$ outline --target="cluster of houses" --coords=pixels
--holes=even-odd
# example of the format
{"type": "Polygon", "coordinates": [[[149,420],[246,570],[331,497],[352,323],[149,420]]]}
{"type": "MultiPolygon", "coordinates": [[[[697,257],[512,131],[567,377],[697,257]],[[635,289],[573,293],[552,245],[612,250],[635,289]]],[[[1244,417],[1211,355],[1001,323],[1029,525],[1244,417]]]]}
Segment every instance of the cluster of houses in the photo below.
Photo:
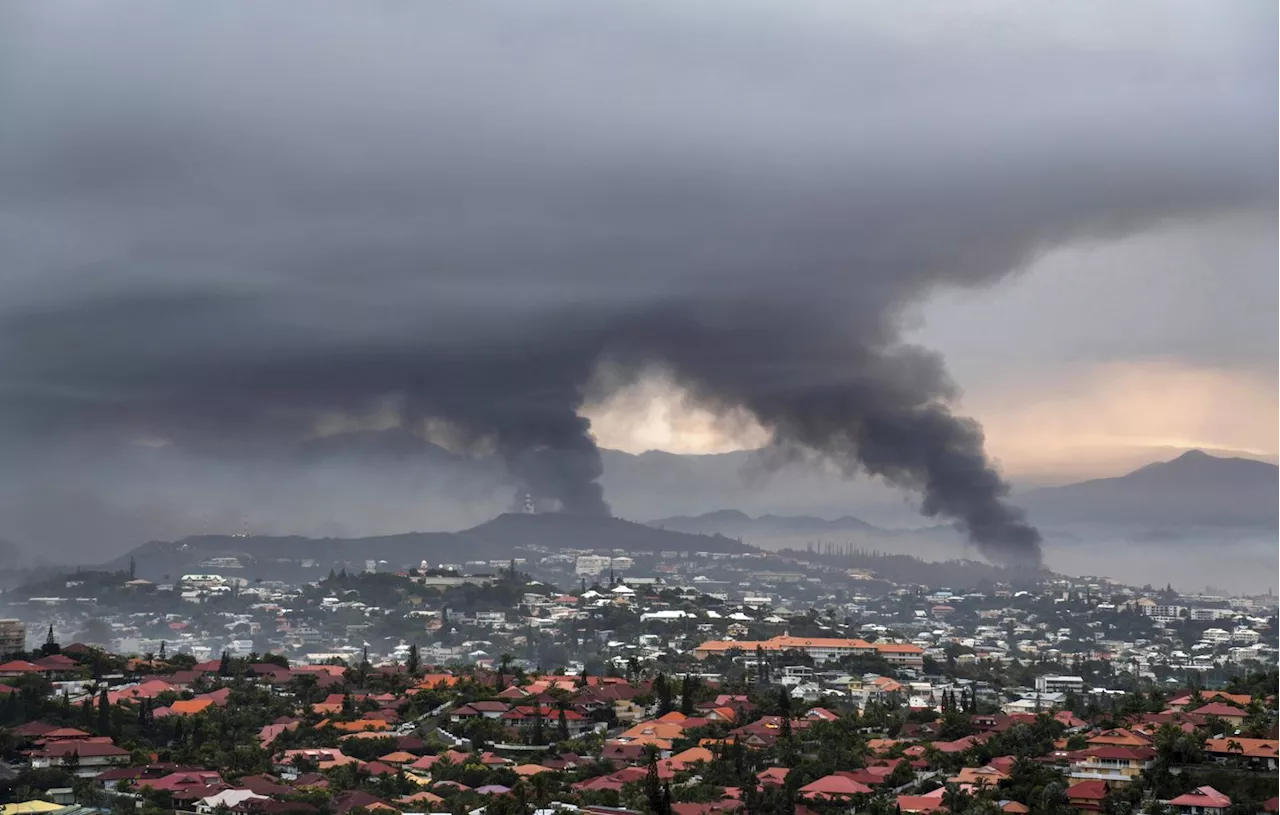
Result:
{"type": "MultiPolygon", "coordinates": [[[[297,706],[293,715],[262,722],[257,744],[272,755],[270,774],[235,775],[226,768],[179,766],[119,746],[110,736],[37,720],[11,728],[31,769],[63,768],[113,795],[136,795],[147,789],[168,793],[177,812],[308,815],[315,808],[297,799],[298,792],[324,790],[336,815],[356,809],[411,813],[440,810],[462,792],[481,800],[514,794],[512,786],[500,783],[464,784],[442,767],[472,766],[481,770],[509,770],[519,780],[595,766],[601,771],[559,787],[568,799],[622,790],[647,776],[654,760],[659,780],[670,784],[718,760],[728,744],[756,751],[773,749],[784,735],[859,716],[857,705],[800,705],[792,716],[764,715],[751,695],[714,691],[682,710],[658,710],[654,680],[604,676],[533,675],[524,677],[447,671],[412,676],[406,691],[374,693],[352,686],[344,667],[253,663],[241,679],[286,694],[296,678],[304,675],[327,693],[321,701],[297,706]],[[390,776],[410,782],[413,792],[381,799],[366,789],[334,789],[333,770],[351,765],[367,778],[390,776]],[[423,691],[447,695],[452,688],[467,688],[467,699],[444,704],[437,715],[405,721],[401,712],[413,694],[423,691]],[[278,738],[305,723],[318,728],[332,727],[338,734],[337,746],[274,749],[278,738]],[[479,749],[457,735],[478,720],[491,720],[504,740],[479,749]],[[391,749],[374,757],[356,758],[352,742],[365,739],[387,739],[391,749]],[[598,745],[580,752],[551,750],[552,743],[578,743],[598,745]],[[530,727],[546,727],[546,744],[529,746],[530,727]]],[[[860,796],[891,795],[903,813],[948,811],[945,796],[950,789],[974,792],[995,789],[1013,773],[1013,756],[995,756],[981,764],[945,771],[930,756],[965,754],[1013,727],[1037,722],[1035,713],[969,713],[970,734],[954,740],[940,737],[941,719],[910,721],[893,738],[869,733],[865,763],[804,782],[795,792],[801,806],[858,801],[860,796]]],[[[1208,691],[1176,695],[1162,712],[1131,714],[1123,726],[1101,729],[1063,709],[1051,712],[1065,736],[1036,761],[1057,769],[1068,780],[1067,799],[1079,813],[1100,812],[1109,792],[1133,783],[1156,760],[1155,734],[1167,724],[1191,734],[1211,720],[1242,724],[1252,699],[1240,694],[1208,691]]],[[[154,717],[199,717],[228,704],[229,687],[217,680],[222,663],[209,661],[181,671],[161,671],[154,661],[134,660],[125,681],[99,690],[111,705],[137,706],[160,697],[176,700],[152,709],[154,717]],[[217,686],[198,693],[191,688],[217,686]]],[[[1221,737],[1204,741],[1205,755],[1240,772],[1276,773],[1278,742],[1273,725],[1269,738],[1221,737]]],[[[0,664],[0,675],[70,677],[82,668],[73,654],[0,664]]],[[[1172,811],[1194,815],[1225,813],[1230,798],[1209,786],[1198,786],[1165,802],[1172,811]]],[[[786,640],[752,642],[746,650],[765,649],[866,650],[865,641],[786,640]]],[[[740,810],[746,793],[742,788],[725,787],[716,802],[672,804],[677,815],[740,810]]],[[[783,786],[792,768],[771,765],[757,772],[758,787],[783,786]]],[[[1024,801],[1000,800],[1001,812],[1032,812],[1024,801]]],[[[384,674],[405,674],[405,666],[390,664],[373,669],[384,674]]],[[[564,807],[598,812],[590,806],[566,803],[564,807]]]]}

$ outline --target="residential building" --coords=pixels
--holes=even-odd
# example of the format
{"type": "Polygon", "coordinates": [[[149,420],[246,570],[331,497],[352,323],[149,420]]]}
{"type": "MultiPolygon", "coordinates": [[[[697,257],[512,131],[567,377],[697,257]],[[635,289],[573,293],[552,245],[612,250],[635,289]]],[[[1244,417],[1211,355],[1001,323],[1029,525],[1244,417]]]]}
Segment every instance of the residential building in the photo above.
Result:
{"type": "Polygon", "coordinates": [[[747,654],[754,653],[758,648],[768,653],[782,653],[795,650],[804,653],[818,663],[837,661],[843,657],[857,655],[879,655],[893,664],[906,665],[923,665],[923,650],[916,645],[893,643],[870,643],[860,639],[822,638],[807,638],[783,635],[762,641],[741,641],[733,640],[704,642],[693,651],[694,655],[700,659],[715,654],[722,654],[737,650],[747,654]]]}
{"type": "Polygon", "coordinates": [[[1087,749],[1081,759],[1070,765],[1070,775],[1072,779],[1083,780],[1103,780],[1115,786],[1129,784],[1145,770],[1153,765],[1156,753],[1153,749],[1146,747],[1124,747],[1104,746],[1087,749]]]}
{"type": "Polygon", "coordinates": [[[25,651],[26,629],[25,624],[17,619],[0,619],[0,658],[6,658],[25,651]]]}
{"type": "Polygon", "coordinates": [[[1070,691],[1078,693],[1084,690],[1085,685],[1082,677],[1066,675],[1042,675],[1035,678],[1035,688],[1038,693],[1063,693],[1070,691]]]}
{"type": "Polygon", "coordinates": [[[1201,786],[1185,794],[1172,799],[1167,802],[1168,806],[1181,815],[1224,815],[1231,806],[1232,802],[1228,797],[1209,786],[1201,786]]]}
{"type": "Polygon", "coordinates": [[[575,574],[586,577],[599,575],[609,569],[612,563],[612,559],[607,556],[586,555],[577,557],[575,564],[575,574]]]}
{"type": "Polygon", "coordinates": [[[65,767],[78,777],[89,778],[97,776],[110,766],[127,764],[130,759],[130,752],[107,742],[80,740],[65,740],[51,743],[31,753],[30,758],[32,769],[45,769],[53,767],[65,767]]]}

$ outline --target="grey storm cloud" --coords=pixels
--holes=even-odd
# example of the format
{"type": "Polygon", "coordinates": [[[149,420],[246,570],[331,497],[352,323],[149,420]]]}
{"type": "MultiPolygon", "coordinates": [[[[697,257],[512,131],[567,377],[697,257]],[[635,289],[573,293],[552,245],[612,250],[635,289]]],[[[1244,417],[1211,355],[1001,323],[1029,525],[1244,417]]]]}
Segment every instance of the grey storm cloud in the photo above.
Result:
{"type": "Polygon", "coordinates": [[[599,455],[579,408],[601,364],[634,373],[659,365],[706,403],[748,409],[785,449],[818,454],[923,494],[922,511],[958,521],[991,559],[1038,564],[1039,535],[1005,496],[976,424],[950,412],[954,387],[937,355],[899,340],[901,312],[938,287],[990,285],[1054,245],[1132,233],[1166,220],[1275,207],[1275,5],[1266,3],[874,4],[635,3],[421,4],[50,2],[6,5],[0,20],[0,425],[10,443],[150,434],[184,444],[241,444],[307,434],[321,413],[362,410],[393,394],[411,419],[444,419],[467,441],[492,445],[527,490],[569,512],[606,513],[599,455]]]}

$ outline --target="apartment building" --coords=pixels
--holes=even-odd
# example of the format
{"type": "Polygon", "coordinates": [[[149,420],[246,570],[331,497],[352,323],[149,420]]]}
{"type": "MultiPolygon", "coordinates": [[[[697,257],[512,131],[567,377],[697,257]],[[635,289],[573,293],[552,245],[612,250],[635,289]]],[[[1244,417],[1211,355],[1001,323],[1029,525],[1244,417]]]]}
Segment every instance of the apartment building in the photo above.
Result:
{"type": "Polygon", "coordinates": [[[25,625],[21,620],[9,618],[10,619],[0,619],[0,658],[7,658],[25,651],[26,631],[25,625]]]}

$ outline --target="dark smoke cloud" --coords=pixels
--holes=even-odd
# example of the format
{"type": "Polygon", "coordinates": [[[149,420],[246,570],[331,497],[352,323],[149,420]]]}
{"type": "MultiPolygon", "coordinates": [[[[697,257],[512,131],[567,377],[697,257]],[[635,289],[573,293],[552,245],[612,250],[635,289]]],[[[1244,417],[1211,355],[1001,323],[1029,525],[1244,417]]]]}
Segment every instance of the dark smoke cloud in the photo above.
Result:
{"type": "Polygon", "coordinates": [[[705,402],[751,410],[783,447],[818,453],[922,493],[924,512],[958,520],[989,558],[1039,563],[1039,535],[1003,497],[1006,487],[983,452],[980,428],[948,410],[954,391],[937,356],[899,342],[900,313],[937,287],[989,285],[1056,244],[1124,234],[1166,219],[1272,206],[1276,195],[1274,7],[1269,4],[1010,4],[991,17],[990,7],[726,3],[416,5],[51,3],[5,6],[0,45],[0,421],[10,446],[87,445],[111,438],[147,438],[233,457],[313,432],[319,415],[362,412],[389,396],[400,398],[405,421],[445,420],[463,445],[490,446],[538,501],[578,513],[605,513],[600,457],[578,408],[602,360],[633,371],[660,364],[705,402]]]}

